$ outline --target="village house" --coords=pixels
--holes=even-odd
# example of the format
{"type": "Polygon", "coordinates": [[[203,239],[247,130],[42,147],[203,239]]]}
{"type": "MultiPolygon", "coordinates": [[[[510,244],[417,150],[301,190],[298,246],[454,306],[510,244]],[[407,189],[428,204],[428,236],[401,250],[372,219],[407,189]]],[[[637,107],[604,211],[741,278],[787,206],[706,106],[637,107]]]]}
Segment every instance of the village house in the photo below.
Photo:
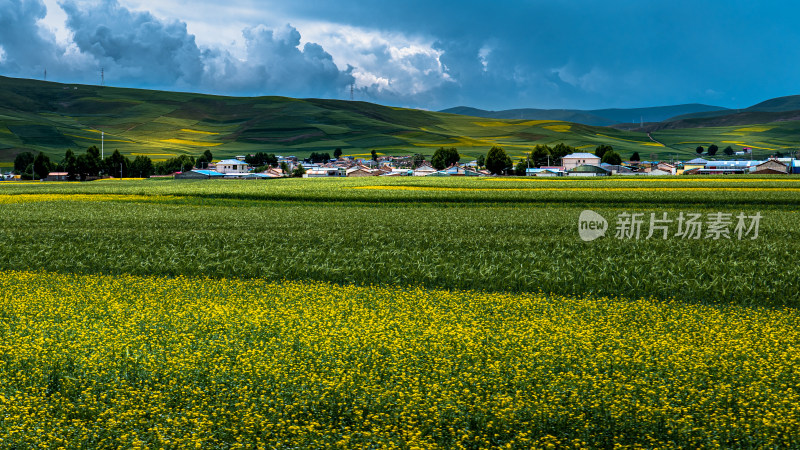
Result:
{"type": "Polygon", "coordinates": [[[706,175],[731,174],[749,174],[757,165],[761,163],[760,161],[743,161],[735,160],[733,161],[711,161],[706,164],[705,167],[699,169],[698,173],[706,175]]]}
{"type": "Polygon", "coordinates": [[[234,173],[248,173],[248,164],[244,162],[237,159],[226,159],[228,160],[223,160],[216,163],[216,171],[223,174],[234,173]]]}
{"type": "Polygon", "coordinates": [[[453,176],[481,176],[481,174],[475,170],[468,168],[464,166],[460,166],[455,164],[444,170],[448,175],[453,176]]]}
{"type": "Polygon", "coordinates": [[[557,169],[539,168],[526,168],[526,176],[548,177],[561,176],[565,175],[565,172],[557,169]]]}
{"type": "Polygon", "coordinates": [[[310,170],[306,171],[302,178],[334,177],[346,177],[346,169],[337,167],[320,167],[310,170]]]}
{"type": "Polygon", "coordinates": [[[757,175],[770,174],[785,175],[789,173],[789,168],[783,163],[774,159],[770,159],[757,165],[752,173],[752,174],[757,175]]]}
{"type": "Polygon", "coordinates": [[[691,171],[695,169],[704,169],[708,161],[702,158],[696,158],[683,163],[683,172],[691,171]]]}
{"type": "Polygon", "coordinates": [[[67,181],[68,177],[68,173],[66,172],[50,172],[46,178],[45,181],[67,181]]]}
{"type": "Polygon", "coordinates": [[[225,175],[221,173],[214,170],[200,169],[196,169],[175,174],[174,179],[223,179],[225,175]]]}
{"type": "Polygon", "coordinates": [[[676,175],[677,171],[677,167],[674,165],[669,163],[663,162],[659,162],[656,166],[657,169],[662,171],[667,172],[672,175],[676,175]]]}
{"type": "Polygon", "coordinates": [[[426,164],[422,164],[415,169],[414,168],[413,175],[416,176],[427,176],[431,174],[436,172],[436,169],[429,165],[430,164],[424,163],[426,164]]]}
{"type": "Polygon", "coordinates": [[[582,165],[590,165],[599,166],[601,159],[595,155],[590,153],[573,153],[562,158],[562,166],[565,168],[563,169],[568,171],[582,165]]]}
{"type": "Polygon", "coordinates": [[[611,172],[601,167],[594,165],[586,164],[582,164],[566,172],[568,176],[579,176],[583,177],[596,176],[610,176],[611,172]]]}
{"type": "Polygon", "coordinates": [[[373,176],[375,175],[374,170],[369,168],[362,165],[356,165],[346,170],[346,177],[356,177],[373,176]]]}
{"type": "Polygon", "coordinates": [[[606,163],[602,163],[598,166],[610,172],[611,175],[639,175],[642,174],[633,170],[629,167],[622,165],[614,165],[606,163]]]}

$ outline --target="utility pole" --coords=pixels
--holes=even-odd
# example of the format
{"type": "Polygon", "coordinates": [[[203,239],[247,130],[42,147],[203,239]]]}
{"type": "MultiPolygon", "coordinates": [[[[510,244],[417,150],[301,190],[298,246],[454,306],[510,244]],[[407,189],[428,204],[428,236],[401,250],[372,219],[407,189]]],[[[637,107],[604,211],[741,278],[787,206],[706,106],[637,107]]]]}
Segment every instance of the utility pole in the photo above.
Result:
{"type": "Polygon", "coordinates": [[[101,86],[104,86],[104,68],[101,68],[101,86]]]}
{"type": "Polygon", "coordinates": [[[101,159],[104,159],[104,133],[105,132],[101,131],[101,159]]]}
{"type": "Polygon", "coordinates": [[[124,163],[120,162],[120,179],[124,178],[123,177],[123,164],[124,163]]]}

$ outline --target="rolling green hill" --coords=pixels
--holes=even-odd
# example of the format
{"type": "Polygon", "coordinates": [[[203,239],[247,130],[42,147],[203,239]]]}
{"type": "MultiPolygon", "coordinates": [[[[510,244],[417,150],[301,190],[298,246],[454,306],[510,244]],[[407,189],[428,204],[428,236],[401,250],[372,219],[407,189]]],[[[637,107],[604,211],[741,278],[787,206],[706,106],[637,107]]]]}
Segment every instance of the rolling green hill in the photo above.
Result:
{"type": "Polygon", "coordinates": [[[285,155],[305,156],[314,151],[331,151],[340,147],[345,155],[366,156],[374,149],[380,154],[431,154],[439,146],[456,147],[467,159],[484,153],[493,145],[501,145],[513,157],[521,156],[537,144],[554,144],[560,142],[589,151],[600,144],[610,144],[627,159],[636,150],[646,158],[692,157],[696,145],[682,143],[726,139],[728,131],[736,134],[732,139],[754,147],[787,148],[798,145],[791,139],[793,130],[800,128],[799,122],[785,122],[780,133],[755,131],[750,133],[723,129],[718,139],[707,130],[654,133],[668,148],[651,140],[646,133],[591,126],[553,120],[502,120],[382,106],[364,102],[276,97],[245,98],[81,85],[73,85],[0,77],[0,165],[6,166],[21,151],[43,151],[58,162],[68,147],[79,152],[92,145],[100,145],[102,130],[107,153],[116,149],[126,156],[145,155],[156,161],[182,154],[198,155],[208,148],[219,158],[262,151],[285,155]]]}

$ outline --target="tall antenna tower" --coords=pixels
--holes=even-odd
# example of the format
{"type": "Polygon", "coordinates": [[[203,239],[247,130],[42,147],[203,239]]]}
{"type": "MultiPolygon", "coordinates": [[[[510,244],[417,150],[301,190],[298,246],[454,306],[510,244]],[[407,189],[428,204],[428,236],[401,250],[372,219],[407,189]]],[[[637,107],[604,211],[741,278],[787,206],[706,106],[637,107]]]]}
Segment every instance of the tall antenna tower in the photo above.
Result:
{"type": "Polygon", "coordinates": [[[47,71],[45,67],[44,72],[44,81],[47,81],[47,71]]]}
{"type": "Polygon", "coordinates": [[[350,90],[350,100],[353,101],[354,99],[354,83],[351,83],[350,90]]]}
{"type": "Polygon", "coordinates": [[[104,86],[104,68],[101,68],[101,86],[104,86]]]}

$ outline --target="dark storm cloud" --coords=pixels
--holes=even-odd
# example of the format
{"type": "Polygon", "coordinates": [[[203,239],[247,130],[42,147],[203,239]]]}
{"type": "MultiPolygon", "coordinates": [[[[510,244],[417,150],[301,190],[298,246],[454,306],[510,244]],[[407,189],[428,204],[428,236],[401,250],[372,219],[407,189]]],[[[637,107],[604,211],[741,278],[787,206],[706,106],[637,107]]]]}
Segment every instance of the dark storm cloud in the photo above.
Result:
{"type": "Polygon", "coordinates": [[[241,62],[234,60],[229,56],[224,57],[226,67],[234,69],[234,73],[221,77],[216,73],[215,84],[221,89],[245,92],[252,90],[253,86],[261,86],[272,94],[302,96],[327,96],[341,94],[353,80],[349,73],[340,71],[329,54],[319,44],[307,43],[300,48],[301,35],[295,28],[288,25],[282,29],[274,30],[261,26],[244,29],[243,34],[246,43],[247,57],[246,61],[241,62]]]}
{"type": "Polygon", "coordinates": [[[46,16],[46,8],[40,0],[0,0],[0,66],[0,70],[3,74],[40,77],[48,66],[52,71],[65,64],[62,60],[65,49],[61,48],[56,44],[54,36],[41,29],[36,23],[46,16]]]}
{"type": "Polygon", "coordinates": [[[756,2],[742,0],[596,1],[509,0],[490,4],[475,0],[336,1],[230,0],[224,6],[212,0],[195,0],[187,17],[185,2],[162,0],[156,5],[144,0],[116,0],[94,3],[64,0],[69,38],[56,39],[40,21],[44,16],[43,0],[0,0],[0,74],[40,78],[43,67],[62,81],[96,82],[100,67],[105,67],[109,84],[245,95],[323,96],[341,98],[348,96],[348,85],[355,80],[358,99],[431,109],[462,105],[493,109],[521,107],[580,108],[647,106],[695,101],[739,108],[772,97],[797,93],[796,73],[800,67],[800,29],[795,23],[800,6],[775,0],[756,2]],[[141,12],[123,6],[135,2],[141,12]],[[203,30],[197,40],[189,30],[203,30]],[[219,36],[206,35],[223,29],[219,36]],[[281,27],[274,23],[294,23],[281,27]]]}
{"type": "Polygon", "coordinates": [[[775,0],[756,2],[743,0],[597,1],[512,0],[492,3],[477,0],[449,1],[411,0],[400,2],[366,2],[351,0],[332,2],[298,0],[291,2],[270,1],[270,7],[279,8],[283,14],[370,28],[430,36],[442,52],[441,59],[455,83],[437,86],[435,96],[445,102],[490,108],[529,107],[593,107],[638,106],[696,101],[734,106],[751,104],[769,97],[798,93],[794,75],[800,67],[800,27],[795,26],[800,7],[794,3],[775,0]],[[485,67],[479,54],[482,49],[486,55],[485,67]]]}
{"type": "Polygon", "coordinates": [[[105,70],[107,82],[112,85],[138,87],[193,90],[206,92],[247,95],[330,96],[343,93],[353,80],[348,70],[340,71],[331,57],[319,44],[307,43],[300,47],[301,35],[296,29],[288,25],[281,30],[270,30],[263,26],[250,27],[243,31],[247,47],[247,60],[236,59],[225,48],[203,48],[196,43],[195,36],[188,32],[186,23],[175,20],[163,20],[147,12],[130,11],[115,0],[89,4],[68,0],[59,4],[67,15],[66,25],[71,34],[71,46],[59,46],[54,36],[43,29],[38,22],[46,16],[46,9],[41,0],[0,0],[0,69],[4,75],[40,78],[47,67],[53,79],[59,76],[61,81],[97,82],[100,67],[105,70]]]}
{"type": "Polygon", "coordinates": [[[163,87],[197,85],[202,78],[204,69],[203,54],[195,42],[195,38],[187,32],[186,24],[177,21],[163,22],[146,12],[132,12],[122,7],[115,1],[104,2],[87,8],[72,1],[60,3],[68,17],[67,26],[74,36],[74,41],[81,52],[93,56],[101,66],[107,67],[110,76],[122,83],[135,82],[142,86],[163,87]]]}

